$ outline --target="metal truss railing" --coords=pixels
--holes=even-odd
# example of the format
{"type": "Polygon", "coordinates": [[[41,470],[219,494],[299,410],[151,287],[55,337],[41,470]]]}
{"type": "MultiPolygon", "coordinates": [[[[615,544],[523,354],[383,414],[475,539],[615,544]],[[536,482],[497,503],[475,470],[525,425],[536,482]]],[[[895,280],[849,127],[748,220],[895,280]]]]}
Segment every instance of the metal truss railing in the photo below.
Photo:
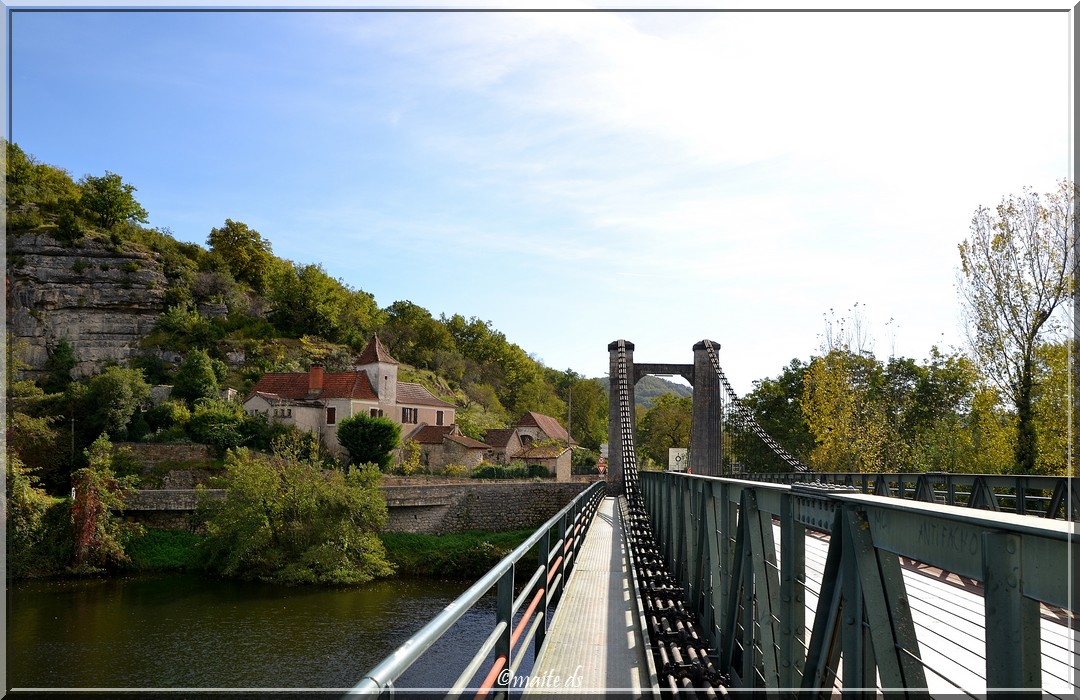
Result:
{"type": "Polygon", "coordinates": [[[497,598],[495,623],[491,631],[453,685],[438,692],[449,697],[457,697],[466,692],[470,694],[506,693],[521,663],[525,660],[530,642],[539,650],[545,637],[551,614],[557,605],[579,549],[605,492],[605,482],[595,482],[586,489],[420,630],[368,672],[347,695],[354,696],[393,697],[396,681],[445,633],[484,596],[495,588],[497,598]],[[538,547],[538,566],[527,581],[515,577],[516,565],[533,547],[538,547]],[[473,685],[492,655],[494,660],[488,665],[480,682],[473,685]]]}
{"type": "Polygon", "coordinates": [[[736,476],[752,480],[779,483],[800,483],[805,482],[852,487],[866,494],[903,498],[917,501],[930,502],[1057,519],[1080,520],[1080,482],[1070,477],[1043,475],[996,475],[949,473],[942,472],[873,474],[858,473],[807,472],[803,473],[762,473],[736,476]]]}
{"type": "MultiPolygon", "coordinates": [[[[1043,660],[1052,655],[1062,697],[1076,693],[1075,583],[1078,572],[1072,544],[1074,523],[862,494],[852,489],[801,484],[783,485],[672,473],[640,472],[641,488],[660,548],[717,653],[721,673],[729,674],[734,687],[782,689],[803,697],[861,690],[928,696],[936,686],[941,693],[995,694],[1003,689],[1026,689],[1036,697],[1045,680],[1043,660]],[[905,581],[927,578],[911,571],[912,562],[968,583],[975,611],[959,612],[942,603],[934,614],[974,629],[970,660],[937,655],[923,622],[915,625],[913,595],[905,581]],[[1066,618],[1064,647],[1041,649],[1042,615],[1051,608],[1066,618]],[[969,688],[956,680],[963,664],[974,661],[969,688]],[[810,576],[808,551],[813,551],[817,568],[810,576]]],[[[938,638],[958,633],[946,621],[935,622],[938,638]]]]}

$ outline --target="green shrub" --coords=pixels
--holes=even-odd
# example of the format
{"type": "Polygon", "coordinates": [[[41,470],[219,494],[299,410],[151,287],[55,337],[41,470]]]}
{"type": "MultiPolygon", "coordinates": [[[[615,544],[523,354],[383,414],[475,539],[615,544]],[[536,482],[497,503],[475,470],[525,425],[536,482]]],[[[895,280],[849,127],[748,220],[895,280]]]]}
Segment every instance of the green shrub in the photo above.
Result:
{"type": "Polygon", "coordinates": [[[317,464],[286,459],[255,457],[245,449],[229,453],[221,480],[228,496],[222,501],[203,499],[196,517],[206,519],[207,535],[203,545],[209,568],[223,575],[290,583],[362,583],[393,573],[377,533],[387,520],[386,504],[378,488],[379,472],[374,466],[352,467],[347,472],[322,470],[317,464]]]}
{"type": "Polygon", "coordinates": [[[157,431],[167,429],[177,426],[183,429],[191,418],[191,412],[182,401],[169,400],[151,408],[147,411],[145,417],[152,431],[157,431]]]}
{"type": "MultiPolygon", "coordinates": [[[[479,532],[452,533],[439,536],[411,533],[399,533],[383,532],[380,537],[386,548],[388,557],[395,567],[399,576],[434,576],[458,578],[477,578],[488,572],[505,556],[532,535],[532,529],[497,533],[479,532]]],[[[521,570],[533,571],[538,563],[535,547],[518,563],[521,570]]]]}
{"type": "Polygon", "coordinates": [[[127,551],[132,568],[141,571],[169,571],[190,570],[200,568],[201,554],[198,545],[204,538],[189,532],[148,528],[142,536],[132,540],[128,546],[127,551]]]}
{"type": "Polygon", "coordinates": [[[469,468],[463,465],[445,465],[440,471],[440,475],[451,477],[464,477],[469,475],[469,468]]]}
{"type": "Polygon", "coordinates": [[[480,464],[469,473],[470,478],[485,479],[514,479],[547,478],[551,476],[547,468],[541,465],[526,465],[518,460],[508,465],[480,464]]]}

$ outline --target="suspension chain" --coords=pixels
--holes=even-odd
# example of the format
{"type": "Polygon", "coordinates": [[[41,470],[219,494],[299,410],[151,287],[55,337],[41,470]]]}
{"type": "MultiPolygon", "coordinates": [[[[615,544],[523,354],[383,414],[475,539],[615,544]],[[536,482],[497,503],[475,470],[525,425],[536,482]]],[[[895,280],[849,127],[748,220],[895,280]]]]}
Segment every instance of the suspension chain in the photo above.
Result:
{"type": "Polygon", "coordinates": [[[759,425],[749,409],[741,402],[734,391],[720,366],[717,354],[711,340],[705,340],[704,344],[712,365],[722,385],[734,412],[741,420],[769,449],[795,471],[802,472],[808,472],[809,468],[787,451],[759,425]]]}

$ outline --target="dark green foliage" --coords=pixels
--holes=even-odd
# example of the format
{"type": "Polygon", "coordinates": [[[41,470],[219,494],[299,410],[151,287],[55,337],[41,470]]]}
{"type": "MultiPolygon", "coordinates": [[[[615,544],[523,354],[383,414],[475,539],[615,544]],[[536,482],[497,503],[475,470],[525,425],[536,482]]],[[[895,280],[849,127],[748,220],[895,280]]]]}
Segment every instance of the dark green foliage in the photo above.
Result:
{"type": "Polygon", "coordinates": [[[158,355],[151,353],[144,353],[129,360],[129,364],[132,368],[141,370],[146,381],[152,385],[158,385],[171,384],[172,380],[172,371],[167,363],[158,355]]]}
{"type": "Polygon", "coordinates": [[[245,441],[245,429],[246,417],[240,405],[213,399],[209,400],[203,399],[197,403],[192,416],[187,423],[187,432],[195,442],[212,446],[222,455],[227,450],[241,446],[245,441]]]}
{"type": "Polygon", "coordinates": [[[250,285],[256,292],[263,293],[275,259],[272,253],[270,242],[266,240],[256,231],[250,228],[244,223],[227,219],[221,228],[212,228],[207,241],[212,253],[219,255],[233,278],[250,285]]]}
{"type": "Polygon", "coordinates": [[[674,394],[663,394],[655,398],[652,408],[644,412],[637,421],[638,449],[641,455],[650,459],[657,465],[667,466],[670,448],[689,447],[692,419],[692,397],[678,397],[674,394]]]}
{"type": "Polygon", "coordinates": [[[132,568],[138,571],[178,571],[195,570],[201,568],[202,552],[199,548],[199,543],[203,541],[204,537],[185,531],[166,530],[154,528],[147,528],[142,536],[132,539],[126,549],[132,568]]]}
{"type": "Polygon", "coordinates": [[[45,375],[42,380],[42,388],[48,393],[54,393],[63,392],[73,380],[72,371],[77,364],[77,358],[72,347],[65,339],[60,339],[50,350],[49,355],[44,367],[45,375]]]}
{"type": "Polygon", "coordinates": [[[409,301],[396,301],[386,309],[386,319],[380,332],[380,336],[393,356],[400,361],[425,369],[433,369],[437,353],[441,350],[453,346],[453,340],[446,326],[433,318],[427,310],[409,301]]]}
{"type": "Polygon", "coordinates": [[[57,221],[57,227],[53,236],[58,240],[69,245],[73,245],[79,241],[83,236],[83,231],[78,218],[72,208],[68,207],[63,210],[58,216],[57,221]]]}
{"type": "Polygon", "coordinates": [[[150,387],[144,380],[141,370],[114,367],[107,367],[104,372],[89,379],[84,390],[71,391],[76,385],[71,386],[68,393],[77,398],[81,419],[77,424],[86,445],[104,433],[121,440],[127,437],[129,423],[140,405],[150,397],[150,387]]]}
{"type": "Polygon", "coordinates": [[[225,337],[225,331],[221,323],[203,317],[193,310],[178,306],[173,306],[168,308],[158,321],[153,332],[142,342],[146,345],[185,351],[192,349],[206,350],[214,347],[225,337]]]}
{"type": "MultiPolygon", "coordinates": [[[[438,536],[409,533],[381,532],[380,537],[399,576],[435,576],[459,578],[479,578],[495,566],[499,561],[532,535],[531,530],[494,533],[478,532],[452,533],[438,536]]],[[[537,548],[533,547],[518,564],[520,570],[533,571],[537,564],[537,548]]]]}
{"type": "MultiPolygon", "coordinates": [[[[808,366],[796,357],[783,370],[776,379],[768,378],[754,381],[754,389],[741,400],[749,409],[763,429],[791,454],[800,460],[807,461],[814,444],[814,439],[804,416],[801,403],[804,389],[804,376],[808,366]]],[[[790,467],[775,463],[776,470],[785,471],[790,467]]]]}
{"type": "Polygon", "coordinates": [[[200,349],[196,349],[189,352],[182,362],[175,375],[171,396],[184,401],[191,405],[200,399],[209,398],[217,398],[219,391],[218,378],[211,360],[206,352],[200,349]]]}
{"type": "Polygon", "coordinates": [[[347,473],[335,470],[323,472],[318,465],[290,458],[261,458],[242,450],[228,454],[221,485],[228,491],[226,500],[203,500],[200,513],[206,520],[208,536],[202,545],[209,568],[223,575],[291,583],[361,583],[393,573],[383,546],[375,533],[386,523],[386,505],[378,489],[379,472],[371,465],[350,468],[347,473]]]}
{"type": "Polygon", "coordinates": [[[267,300],[273,309],[272,320],[279,331],[292,337],[317,336],[332,342],[346,344],[358,349],[364,346],[378,325],[381,315],[371,295],[359,290],[354,290],[342,282],[327,275],[321,265],[299,265],[282,261],[274,269],[267,293],[267,300]]]}
{"type": "Polygon", "coordinates": [[[339,421],[337,432],[338,442],[348,451],[352,464],[374,464],[384,471],[390,467],[394,451],[400,444],[401,426],[385,417],[373,417],[363,414],[357,414],[339,421]]]}
{"type": "Polygon", "coordinates": [[[82,192],[80,203],[82,209],[94,216],[100,225],[107,230],[115,227],[122,222],[147,222],[148,213],[134,198],[135,186],[123,182],[120,175],[107,171],[105,175],[98,177],[87,175],[79,182],[82,192]]]}
{"type": "Polygon", "coordinates": [[[498,480],[515,479],[548,478],[553,476],[545,466],[536,464],[527,465],[520,462],[516,462],[509,465],[487,464],[480,465],[471,470],[469,476],[478,479],[494,479],[498,480]]]}
{"type": "Polygon", "coordinates": [[[14,577],[28,576],[43,568],[51,568],[38,561],[46,534],[44,524],[46,512],[58,500],[49,496],[37,485],[39,480],[32,470],[26,467],[16,455],[9,454],[6,467],[7,529],[7,571],[14,577]]]}

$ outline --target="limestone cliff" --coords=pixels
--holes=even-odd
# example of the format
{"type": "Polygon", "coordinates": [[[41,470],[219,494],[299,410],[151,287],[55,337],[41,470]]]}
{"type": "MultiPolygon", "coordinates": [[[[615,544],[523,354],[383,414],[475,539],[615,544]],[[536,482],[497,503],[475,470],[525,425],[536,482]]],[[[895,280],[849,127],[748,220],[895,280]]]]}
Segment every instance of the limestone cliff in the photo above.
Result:
{"type": "Polygon", "coordinates": [[[18,356],[31,366],[31,378],[44,367],[50,349],[63,338],[74,348],[78,363],[73,373],[77,377],[99,373],[109,360],[124,364],[137,350],[138,341],[150,331],[164,310],[164,298],[167,282],[154,255],[125,247],[115,247],[106,239],[85,239],[75,246],[65,246],[48,235],[31,233],[8,239],[7,260],[7,329],[18,356]]]}

